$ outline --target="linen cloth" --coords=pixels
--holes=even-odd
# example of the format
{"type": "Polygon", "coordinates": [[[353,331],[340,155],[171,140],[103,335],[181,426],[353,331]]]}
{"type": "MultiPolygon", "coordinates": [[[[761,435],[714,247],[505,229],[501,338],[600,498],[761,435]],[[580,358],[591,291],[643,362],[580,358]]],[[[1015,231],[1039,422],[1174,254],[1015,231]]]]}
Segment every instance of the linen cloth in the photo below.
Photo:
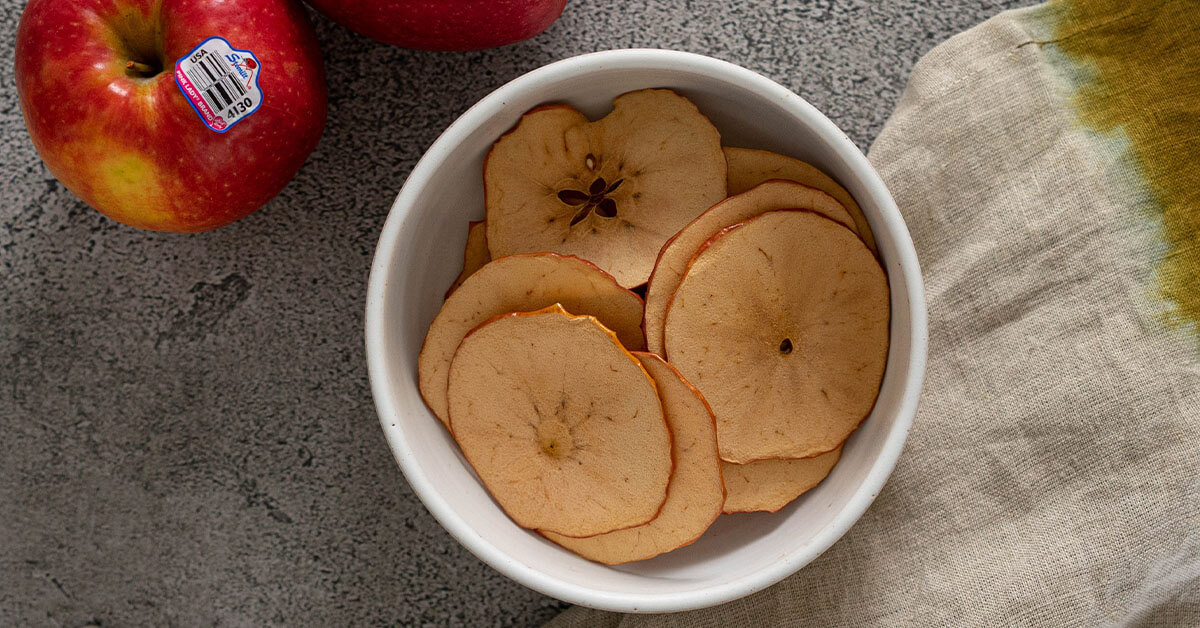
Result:
{"type": "Polygon", "coordinates": [[[931,341],[927,378],[914,428],[896,470],[874,504],[842,540],[806,568],[771,589],[719,607],[675,615],[625,616],[574,607],[550,623],[554,627],[595,626],[1200,626],[1200,336],[1197,332],[1200,255],[1200,4],[1191,0],[1121,3],[1104,1],[1060,2],[1004,13],[934,48],[916,67],[897,109],[869,153],[894,195],[912,232],[927,284],[931,341]]]}

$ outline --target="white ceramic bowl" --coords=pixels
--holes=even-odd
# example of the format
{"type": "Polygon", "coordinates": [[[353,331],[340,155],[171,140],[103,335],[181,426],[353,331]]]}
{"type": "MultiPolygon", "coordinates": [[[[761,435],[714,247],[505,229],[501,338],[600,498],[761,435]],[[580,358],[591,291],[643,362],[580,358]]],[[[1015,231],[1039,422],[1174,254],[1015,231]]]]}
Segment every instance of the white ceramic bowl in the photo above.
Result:
{"type": "Polygon", "coordinates": [[[657,50],[620,50],[583,55],[542,67],[499,88],[467,111],[433,144],[408,177],[383,228],[370,275],[365,324],[370,381],[380,420],[391,450],[417,496],[444,527],[471,552],[502,573],[528,587],[570,603],[623,612],[664,612],[700,608],[736,599],[772,585],[806,565],[840,538],[872,502],[894,467],[913,420],[924,373],[927,335],[923,288],[914,248],[900,213],[877,173],[845,134],[806,101],[775,82],[736,65],[695,54],[657,50]],[[694,101],[719,129],[725,144],[778,151],[813,163],[845,186],[859,202],[873,229],[889,277],[892,299],[891,348],[881,393],[873,413],[846,443],[841,461],[822,484],[779,512],[722,516],[697,543],[651,560],[614,567],[589,562],[512,523],[483,488],[447,432],[423,404],[417,388],[417,356],[428,326],[440,308],[444,291],[460,270],[467,222],[484,218],[482,164],[490,145],[528,110],[545,102],[567,102],[596,119],[608,112],[612,99],[623,92],[652,87],[672,88],[694,101]]]}

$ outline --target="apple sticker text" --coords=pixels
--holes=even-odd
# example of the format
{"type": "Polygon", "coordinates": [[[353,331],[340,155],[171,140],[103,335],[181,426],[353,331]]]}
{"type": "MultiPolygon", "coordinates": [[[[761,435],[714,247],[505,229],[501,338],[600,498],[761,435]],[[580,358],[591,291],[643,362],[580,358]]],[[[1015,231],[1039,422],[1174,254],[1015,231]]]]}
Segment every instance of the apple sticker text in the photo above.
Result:
{"type": "Polygon", "coordinates": [[[258,78],[262,68],[252,51],[235,49],[225,38],[213,36],[203,41],[189,53],[178,60],[175,69],[175,79],[180,90],[207,127],[216,132],[223,133],[255,112],[262,103],[263,93],[258,84],[258,78]]]}

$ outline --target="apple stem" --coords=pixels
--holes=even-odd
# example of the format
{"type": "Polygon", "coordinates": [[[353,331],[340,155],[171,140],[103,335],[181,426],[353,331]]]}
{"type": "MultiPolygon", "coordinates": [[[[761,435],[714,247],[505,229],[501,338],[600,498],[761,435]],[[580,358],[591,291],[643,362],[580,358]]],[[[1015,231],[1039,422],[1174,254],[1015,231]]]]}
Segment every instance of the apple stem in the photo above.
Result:
{"type": "Polygon", "coordinates": [[[126,68],[143,75],[151,75],[155,73],[156,69],[150,65],[133,60],[129,60],[126,64],[126,68]]]}

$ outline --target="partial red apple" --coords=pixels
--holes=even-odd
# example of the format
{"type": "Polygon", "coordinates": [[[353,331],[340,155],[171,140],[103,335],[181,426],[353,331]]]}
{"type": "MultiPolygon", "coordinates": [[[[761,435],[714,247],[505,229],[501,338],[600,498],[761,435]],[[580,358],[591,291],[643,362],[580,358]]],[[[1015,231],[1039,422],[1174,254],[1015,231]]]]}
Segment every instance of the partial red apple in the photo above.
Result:
{"type": "Polygon", "coordinates": [[[408,48],[447,51],[472,50],[502,46],[530,38],[542,32],[558,18],[567,0],[307,0],[310,4],[339,24],[378,41],[408,48]]]}
{"type": "Polygon", "coordinates": [[[19,101],[34,145],[54,176],[88,204],[113,219],[132,226],[159,231],[194,232],[217,228],[254,212],[285,187],[315,147],[324,128],[327,94],[320,50],[304,7],[293,0],[31,0],[23,13],[17,35],[15,66],[19,101]]]}

